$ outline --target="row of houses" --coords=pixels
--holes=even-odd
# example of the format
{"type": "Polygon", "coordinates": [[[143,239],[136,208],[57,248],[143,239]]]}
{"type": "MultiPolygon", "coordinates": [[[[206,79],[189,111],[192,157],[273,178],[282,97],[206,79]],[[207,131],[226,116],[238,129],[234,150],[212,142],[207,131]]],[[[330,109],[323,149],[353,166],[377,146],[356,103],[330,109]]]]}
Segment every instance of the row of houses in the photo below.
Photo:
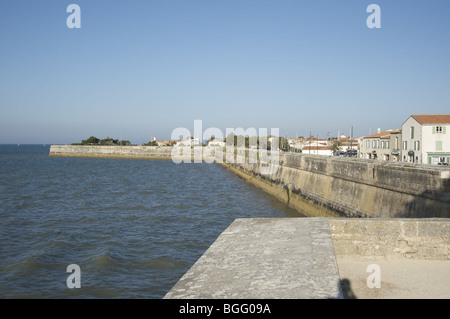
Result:
{"type": "Polygon", "coordinates": [[[358,154],[361,158],[385,161],[397,161],[413,163],[434,164],[450,165],[450,114],[445,114],[441,115],[412,115],[402,124],[401,129],[390,129],[385,131],[377,130],[377,133],[355,139],[348,138],[344,136],[327,140],[311,138],[309,140],[304,138],[292,139],[291,147],[300,148],[305,153],[330,156],[344,153],[351,156],[358,154]]]}
{"type": "MultiPolygon", "coordinates": [[[[302,151],[300,152],[316,155],[332,156],[342,154],[354,154],[356,155],[359,148],[359,139],[352,139],[343,135],[338,138],[326,139],[322,139],[314,137],[305,138],[303,137],[287,139],[289,144],[289,151],[296,152],[302,151]],[[338,147],[336,148],[332,145],[338,141],[338,147]]],[[[173,145],[180,146],[190,146],[201,145],[201,144],[198,138],[188,138],[184,140],[172,141],[155,141],[155,144],[159,146],[169,146],[173,145]]],[[[207,146],[212,147],[225,147],[226,143],[223,139],[218,138],[208,141],[207,146]]],[[[268,136],[268,142],[273,145],[275,139],[280,138],[278,137],[268,136]]],[[[253,148],[257,146],[252,145],[249,147],[253,148]]],[[[285,150],[284,148],[279,150],[285,150]]]]}
{"type": "MultiPolygon", "coordinates": [[[[450,114],[442,115],[412,115],[402,124],[401,129],[392,129],[384,131],[378,129],[377,133],[355,139],[343,135],[336,138],[322,139],[315,137],[301,137],[288,139],[290,151],[298,151],[307,154],[330,156],[343,154],[368,159],[384,161],[398,161],[414,163],[435,164],[450,164],[450,114]]],[[[180,141],[158,141],[154,138],[155,143],[160,146],[179,145],[202,145],[198,138],[192,138],[180,141]]],[[[224,147],[226,142],[222,139],[216,139],[208,142],[208,146],[217,146],[224,147]]],[[[274,142],[270,139],[278,137],[269,137],[269,142],[274,142]]]]}
{"type": "Polygon", "coordinates": [[[433,164],[450,164],[450,113],[443,115],[411,115],[402,125],[401,129],[389,130],[381,132],[380,130],[375,134],[368,135],[360,139],[360,150],[359,154],[361,158],[381,160],[384,161],[398,161],[414,163],[433,164]]]}
{"type": "Polygon", "coordinates": [[[303,152],[301,153],[317,155],[330,156],[342,154],[348,154],[346,155],[356,154],[359,148],[359,143],[358,139],[350,138],[343,135],[337,138],[323,139],[312,137],[306,138],[302,137],[298,138],[288,138],[290,150],[300,150],[303,152]]]}

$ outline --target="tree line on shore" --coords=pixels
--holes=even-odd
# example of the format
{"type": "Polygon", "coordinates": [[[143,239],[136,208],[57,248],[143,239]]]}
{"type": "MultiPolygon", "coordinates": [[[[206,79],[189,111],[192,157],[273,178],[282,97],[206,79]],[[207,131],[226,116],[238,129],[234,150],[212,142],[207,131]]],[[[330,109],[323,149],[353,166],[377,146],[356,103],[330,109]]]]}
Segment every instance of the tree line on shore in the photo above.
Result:
{"type": "MultiPolygon", "coordinates": [[[[70,145],[94,145],[117,146],[132,146],[133,144],[128,140],[121,140],[108,137],[101,139],[94,136],[90,136],[90,137],[86,139],[81,141],[81,143],[73,143],[70,145]]],[[[250,145],[255,145],[258,149],[260,146],[260,137],[254,136],[250,137],[248,136],[236,135],[232,133],[225,139],[228,141],[234,141],[234,146],[239,146],[241,147],[245,145],[246,149],[250,147],[250,145]]],[[[280,136],[278,142],[279,148],[287,151],[290,149],[288,139],[280,136]]],[[[142,144],[144,146],[158,146],[157,142],[151,139],[149,142],[142,144]]],[[[271,142],[265,137],[261,137],[265,142],[267,149],[271,149],[271,142]]],[[[213,135],[206,143],[202,143],[202,145],[206,146],[208,142],[214,140],[215,138],[213,135]]]]}
{"type": "Polygon", "coordinates": [[[116,146],[131,146],[132,144],[130,141],[126,140],[122,140],[116,139],[109,137],[103,138],[105,139],[100,139],[94,136],[92,136],[85,140],[82,140],[81,143],[73,143],[70,145],[95,145],[116,146]]]}
{"type": "MultiPolygon", "coordinates": [[[[101,145],[108,146],[130,146],[134,145],[128,140],[122,140],[116,139],[109,137],[103,138],[105,139],[100,139],[94,136],[92,136],[78,143],[71,143],[71,145],[91,145],[96,146],[98,145],[103,146],[101,145]]],[[[158,146],[157,142],[153,140],[151,140],[148,142],[141,145],[145,146],[158,146]]],[[[175,140],[174,143],[172,144],[175,144],[175,140]]]]}

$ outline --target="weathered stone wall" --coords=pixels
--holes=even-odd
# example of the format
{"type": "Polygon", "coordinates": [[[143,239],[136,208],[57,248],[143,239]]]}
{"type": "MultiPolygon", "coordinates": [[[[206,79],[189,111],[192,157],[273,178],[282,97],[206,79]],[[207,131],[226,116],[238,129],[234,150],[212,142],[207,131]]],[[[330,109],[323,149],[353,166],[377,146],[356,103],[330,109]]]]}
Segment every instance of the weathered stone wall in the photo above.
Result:
{"type": "Polygon", "coordinates": [[[267,165],[260,162],[256,163],[228,164],[242,172],[243,177],[253,176],[253,180],[257,180],[272,184],[268,187],[264,187],[264,183],[259,185],[286,202],[295,208],[302,210],[301,201],[306,199],[342,216],[351,217],[368,217],[381,218],[404,217],[450,217],[450,169],[444,167],[395,163],[385,163],[361,159],[353,159],[333,157],[324,157],[312,155],[284,153],[279,155],[279,165],[273,174],[267,175],[261,174],[262,168],[267,165]]]}
{"type": "Polygon", "coordinates": [[[172,147],[144,146],[100,146],[78,145],[51,145],[49,156],[69,156],[92,157],[105,157],[128,158],[170,158],[172,147]]]}
{"type": "Polygon", "coordinates": [[[336,256],[351,256],[365,258],[402,259],[402,258],[428,260],[450,260],[450,219],[432,219],[328,219],[330,232],[336,256]]]}

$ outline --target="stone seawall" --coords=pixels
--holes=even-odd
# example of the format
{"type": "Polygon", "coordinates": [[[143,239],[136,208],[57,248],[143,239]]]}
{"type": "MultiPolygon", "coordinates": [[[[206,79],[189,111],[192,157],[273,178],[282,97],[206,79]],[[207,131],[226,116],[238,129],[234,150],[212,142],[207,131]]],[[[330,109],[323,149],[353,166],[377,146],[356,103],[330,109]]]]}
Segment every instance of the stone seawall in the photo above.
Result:
{"type": "Polygon", "coordinates": [[[439,260],[446,260],[450,261],[450,219],[439,219],[435,218],[417,219],[413,218],[407,219],[395,218],[397,219],[328,219],[329,228],[334,247],[335,256],[351,256],[366,259],[377,258],[392,259],[439,260]]]}
{"type": "Polygon", "coordinates": [[[172,147],[144,146],[100,146],[78,145],[52,145],[50,149],[49,155],[52,156],[85,157],[97,157],[120,158],[130,158],[163,159],[170,159],[172,147]]]}
{"type": "Polygon", "coordinates": [[[414,165],[403,163],[384,163],[367,160],[320,156],[303,154],[281,153],[279,157],[279,164],[271,175],[261,174],[263,169],[267,168],[267,164],[262,162],[233,164],[227,164],[233,171],[278,197],[281,200],[311,216],[331,216],[329,212],[348,217],[366,217],[381,218],[404,217],[450,217],[450,168],[427,165],[414,165]],[[315,209],[309,214],[305,200],[319,205],[324,208],[326,214],[317,214],[315,209]]]}
{"type": "Polygon", "coordinates": [[[177,163],[185,162],[186,163],[198,163],[204,161],[210,163],[212,163],[217,160],[222,161],[223,154],[215,151],[217,150],[213,147],[194,147],[192,148],[188,146],[175,147],[163,146],[112,146],[90,145],[52,145],[49,154],[51,156],[76,157],[95,157],[118,158],[131,158],[154,159],[163,159],[172,160],[177,163]]]}

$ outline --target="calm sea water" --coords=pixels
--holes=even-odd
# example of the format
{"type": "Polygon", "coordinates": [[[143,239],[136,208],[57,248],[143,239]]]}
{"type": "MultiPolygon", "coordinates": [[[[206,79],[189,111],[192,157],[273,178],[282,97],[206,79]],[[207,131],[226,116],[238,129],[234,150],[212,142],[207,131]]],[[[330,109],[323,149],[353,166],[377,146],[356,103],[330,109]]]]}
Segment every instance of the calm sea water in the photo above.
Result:
{"type": "Polygon", "coordinates": [[[162,298],[214,241],[236,218],[255,217],[302,217],[295,211],[291,210],[271,196],[244,181],[217,164],[175,164],[171,161],[127,159],[74,158],[48,157],[49,146],[37,145],[0,145],[0,298],[162,298]],[[81,288],[67,289],[66,281],[70,273],[66,272],[69,264],[78,264],[81,269],[81,288]]]}

